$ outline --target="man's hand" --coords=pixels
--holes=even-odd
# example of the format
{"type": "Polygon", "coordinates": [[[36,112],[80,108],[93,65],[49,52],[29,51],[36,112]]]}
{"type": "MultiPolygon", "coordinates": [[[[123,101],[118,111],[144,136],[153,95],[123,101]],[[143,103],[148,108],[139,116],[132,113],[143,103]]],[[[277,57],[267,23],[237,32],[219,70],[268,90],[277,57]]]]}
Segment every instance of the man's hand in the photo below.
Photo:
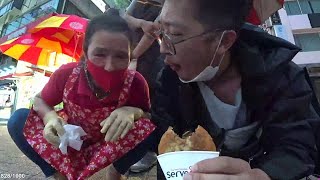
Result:
{"type": "Polygon", "coordinates": [[[154,38],[154,34],[152,34],[160,29],[160,27],[159,23],[150,21],[145,21],[147,20],[140,19],[140,25],[139,25],[141,29],[142,29],[144,33],[152,35],[154,38]]]}
{"type": "Polygon", "coordinates": [[[43,132],[44,137],[48,142],[56,147],[59,147],[60,141],[59,135],[61,137],[65,132],[64,128],[62,127],[66,124],[64,120],[60,117],[53,111],[50,111],[50,112],[46,114],[44,118],[43,118],[45,126],[43,132]]]}
{"type": "Polygon", "coordinates": [[[134,30],[138,29],[142,29],[144,33],[147,33],[152,34],[154,31],[159,30],[159,24],[154,22],[143,20],[145,19],[139,19],[132,16],[126,13],[125,13],[123,17],[126,21],[131,29],[134,30]]]}
{"type": "Polygon", "coordinates": [[[139,27],[143,30],[144,34],[138,44],[135,48],[132,53],[133,58],[137,59],[138,58],[150,47],[157,38],[157,37],[155,34],[156,31],[159,31],[160,27],[160,26],[158,23],[154,22],[146,21],[142,19],[139,19],[139,27]]]}
{"type": "Polygon", "coordinates": [[[118,140],[119,137],[123,138],[128,132],[128,131],[134,127],[134,121],[140,118],[144,115],[144,113],[141,109],[133,107],[124,106],[115,110],[111,113],[109,117],[100,123],[100,126],[102,126],[101,133],[106,133],[105,137],[105,141],[109,141],[113,142],[117,140],[118,140]]]}
{"type": "Polygon", "coordinates": [[[144,34],[143,36],[136,47],[135,48],[132,53],[132,57],[133,59],[137,59],[153,44],[154,40],[156,40],[157,37],[155,36],[154,32],[159,31],[160,27],[160,25],[157,21],[155,22],[147,21],[143,19],[139,19],[135,18],[130,15],[126,13],[125,13],[123,17],[125,19],[129,26],[132,30],[141,29],[143,30],[144,34]]]}
{"type": "Polygon", "coordinates": [[[219,180],[226,180],[224,179],[233,180],[257,180],[255,179],[264,180],[271,180],[266,173],[259,169],[251,169],[250,165],[246,161],[239,159],[228,157],[218,157],[216,158],[210,159],[202,161],[193,166],[190,173],[184,176],[184,180],[212,180],[210,179],[219,180]]]}

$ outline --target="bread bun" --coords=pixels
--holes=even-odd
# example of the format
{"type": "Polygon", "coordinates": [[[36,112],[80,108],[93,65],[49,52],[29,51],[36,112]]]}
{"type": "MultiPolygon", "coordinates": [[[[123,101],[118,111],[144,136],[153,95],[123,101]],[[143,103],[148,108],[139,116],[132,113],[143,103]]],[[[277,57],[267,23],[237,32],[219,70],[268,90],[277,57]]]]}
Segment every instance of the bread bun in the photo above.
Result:
{"type": "Polygon", "coordinates": [[[159,154],[163,154],[168,152],[181,151],[216,151],[216,147],[211,137],[207,131],[202,127],[198,126],[195,132],[186,132],[181,138],[174,132],[172,127],[169,127],[168,129],[163,135],[161,139],[160,143],[158,147],[159,154]]]}

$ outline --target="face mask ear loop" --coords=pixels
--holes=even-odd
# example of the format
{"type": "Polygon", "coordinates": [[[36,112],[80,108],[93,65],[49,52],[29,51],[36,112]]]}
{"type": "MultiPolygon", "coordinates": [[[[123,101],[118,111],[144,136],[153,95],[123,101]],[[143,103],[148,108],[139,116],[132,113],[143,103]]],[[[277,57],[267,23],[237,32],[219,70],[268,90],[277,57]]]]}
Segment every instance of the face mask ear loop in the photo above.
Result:
{"type": "MultiPolygon", "coordinates": [[[[219,43],[216,49],[215,53],[211,62],[209,66],[212,66],[212,64],[216,56],[218,50],[222,42],[222,40],[226,31],[224,31],[221,36],[220,41],[219,39],[219,43]]],[[[221,58],[218,66],[220,66],[221,63],[224,56],[224,53],[222,58],[221,58]]]]}

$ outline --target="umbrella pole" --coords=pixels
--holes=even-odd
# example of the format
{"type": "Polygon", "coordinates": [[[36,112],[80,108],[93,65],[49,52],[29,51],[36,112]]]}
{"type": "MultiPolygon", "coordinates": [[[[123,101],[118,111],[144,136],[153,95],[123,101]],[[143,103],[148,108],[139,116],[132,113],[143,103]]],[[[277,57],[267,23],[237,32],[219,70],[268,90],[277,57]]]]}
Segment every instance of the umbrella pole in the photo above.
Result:
{"type": "Polygon", "coordinates": [[[55,57],[53,66],[56,66],[57,64],[57,53],[55,53],[55,57]]]}
{"type": "Polygon", "coordinates": [[[76,32],[76,42],[75,47],[72,58],[72,63],[74,61],[74,57],[77,49],[79,38],[78,34],[76,32]]]}

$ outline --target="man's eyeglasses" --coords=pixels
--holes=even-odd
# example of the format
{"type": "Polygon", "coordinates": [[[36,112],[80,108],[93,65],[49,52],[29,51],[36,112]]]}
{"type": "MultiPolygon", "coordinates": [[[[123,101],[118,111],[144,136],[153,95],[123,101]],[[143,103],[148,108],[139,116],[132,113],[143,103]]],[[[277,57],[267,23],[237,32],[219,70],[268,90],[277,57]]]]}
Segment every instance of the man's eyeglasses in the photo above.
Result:
{"type": "Polygon", "coordinates": [[[177,41],[173,41],[170,37],[170,36],[165,33],[161,28],[159,31],[154,32],[154,36],[155,35],[157,40],[160,46],[163,42],[163,44],[168,50],[171,55],[176,55],[176,52],[175,45],[186,41],[194,38],[199,37],[208,33],[213,32],[220,31],[223,29],[208,30],[201,33],[200,34],[185,38],[177,41]]]}

